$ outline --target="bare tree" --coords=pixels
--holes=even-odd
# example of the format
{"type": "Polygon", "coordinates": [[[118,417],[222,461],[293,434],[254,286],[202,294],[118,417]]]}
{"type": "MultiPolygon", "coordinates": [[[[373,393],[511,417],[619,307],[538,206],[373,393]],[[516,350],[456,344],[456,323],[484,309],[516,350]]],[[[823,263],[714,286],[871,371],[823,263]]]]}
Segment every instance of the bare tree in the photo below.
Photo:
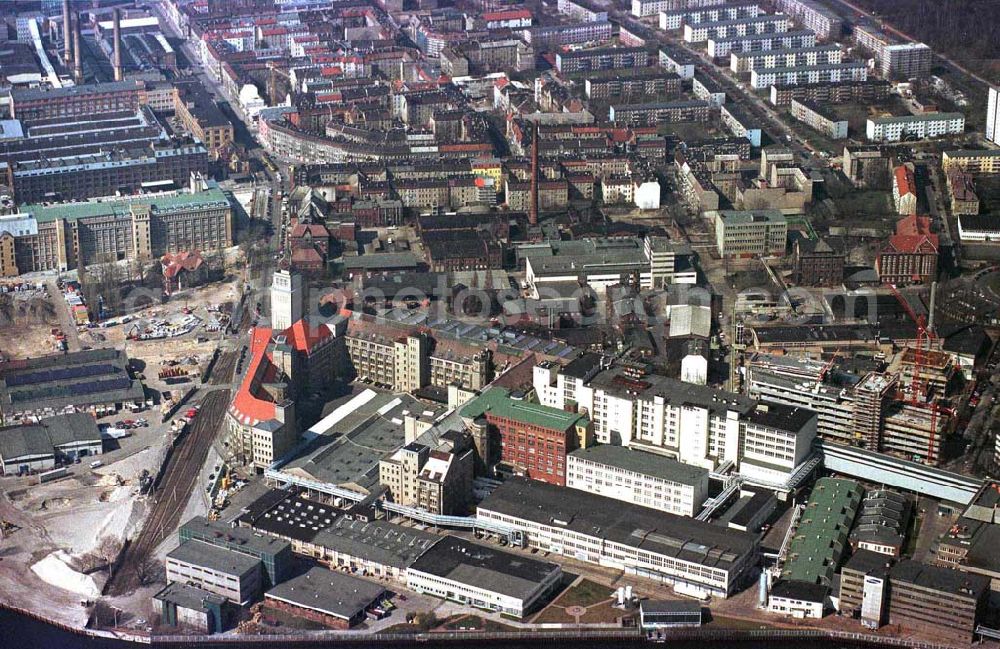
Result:
{"type": "Polygon", "coordinates": [[[148,585],[165,579],[165,570],[163,564],[155,559],[155,557],[148,557],[140,561],[136,568],[137,575],[140,585],[148,585]]]}
{"type": "Polygon", "coordinates": [[[122,541],[113,536],[105,536],[98,545],[95,551],[109,572],[109,580],[112,575],[116,560],[123,547],[122,541]]]}

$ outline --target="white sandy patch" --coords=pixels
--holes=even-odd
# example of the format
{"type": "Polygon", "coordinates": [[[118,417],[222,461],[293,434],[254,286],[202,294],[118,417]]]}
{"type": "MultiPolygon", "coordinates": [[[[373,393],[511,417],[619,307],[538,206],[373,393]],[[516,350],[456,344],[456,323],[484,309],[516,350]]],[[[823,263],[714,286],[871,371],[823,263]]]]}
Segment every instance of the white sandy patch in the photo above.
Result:
{"type": "Polygon", "coordinates": [[[90,598],[96,598],[100,596],[100,590],[91,576],[85,575],[70,568],[68,564],[69,558],[63,551],[57,551],[48,555],[31,567],[32,571],[44,581],[59,588],[90,598]]]}

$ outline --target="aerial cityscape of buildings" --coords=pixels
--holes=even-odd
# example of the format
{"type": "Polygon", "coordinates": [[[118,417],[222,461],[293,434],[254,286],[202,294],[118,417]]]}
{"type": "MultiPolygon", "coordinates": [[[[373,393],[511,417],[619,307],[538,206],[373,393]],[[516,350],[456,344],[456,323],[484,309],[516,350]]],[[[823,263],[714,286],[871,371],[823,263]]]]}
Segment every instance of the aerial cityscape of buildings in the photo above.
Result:
{"type": "Polygon", "coordinates": [[[713,641],[829,639],[949,648],[1000,639],[1000,419],[996,410],[1000,317],[1000,89],[884,18],[840,0],[560,0],[551,3],[424,0],[18,0],[0,8],[0,439],[2,603],[62,627],[150,642],[239,637],[337,639],[346,630],[389,638],[547,641],[553,628],[579,639],[692,640],[704,625],[713,641]]]}

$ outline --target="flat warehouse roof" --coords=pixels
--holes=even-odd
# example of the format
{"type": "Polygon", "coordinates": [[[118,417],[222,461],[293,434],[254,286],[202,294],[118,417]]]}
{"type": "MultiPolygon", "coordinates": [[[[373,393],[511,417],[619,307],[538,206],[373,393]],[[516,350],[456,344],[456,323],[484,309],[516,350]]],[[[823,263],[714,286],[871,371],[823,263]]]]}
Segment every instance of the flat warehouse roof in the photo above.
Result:
{"type": "Polygon", "coordinates": [[[620,446],[610,445],[600,445],[573,451],[569,456],[582,460],[606,465],[687,485],[698,485],[707,479],[709,471],[703,468],[685,464],[669,458],[644,451],[632,450],[620,446]]]}
{"type": "Polygon", "coordinates": [[[510,478],[479,505],[479,510],[500,513],[511,517],[614,542],[690,562],[721,569],[729,569],[757,547],[757,538],[753,534],[721,528],[716,525],[655,510],[578,490],[520,478],[510,478]]]}
{"type": "Polygon", "coordinates": [[[385,594],[385,589],[379,585],[338,571],[320,567],[314,567],[302,575],[284,582],[268,591],[264,597],[281,601],[300,607],[315,610],[328,615],[349,620],[359,615],[374,602],[385,594]]]}

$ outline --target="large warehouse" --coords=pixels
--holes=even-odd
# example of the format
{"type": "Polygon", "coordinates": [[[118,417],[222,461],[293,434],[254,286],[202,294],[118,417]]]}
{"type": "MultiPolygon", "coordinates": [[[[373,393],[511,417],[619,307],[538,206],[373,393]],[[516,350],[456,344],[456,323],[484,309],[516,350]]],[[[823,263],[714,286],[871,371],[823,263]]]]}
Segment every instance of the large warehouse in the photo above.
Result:
{"type": "Polygon", "coordinates": [[[144,400],[144,390],[140,381],[131,378],[128,372],[128,358],[123,350],[107,349],[97,349],[8,362],[0,373],[0,410],[4,423],[12,423],[23,417],[43,418],[70,412],[89,412],[99,416],[112,413],[131,405],[141,405],[144,400]]]}
{"type": "Polygon", "coordinates": [[[724,598],[754,577],[748,573],[757,563],[758,541],[755,535],[730,529],[577,490],[519,478],[510,478],[478,506],[477,516],[481,519],[504,524],[522,532],[529,547],[573,557],[578,560],[622,569],[627,573],[683,586],[692,591],[724,598]]]}
{"type": "Polygon", "coordinates": [[[102,454],[103,450],[101,436],[94,418],[86,413],[74,413],[47,418],[36,424],[0,428],[0,474],[7,475],[49,470],[55,467],[57,462],[64,463],[72,462],[79,458],[102,454]]]}

